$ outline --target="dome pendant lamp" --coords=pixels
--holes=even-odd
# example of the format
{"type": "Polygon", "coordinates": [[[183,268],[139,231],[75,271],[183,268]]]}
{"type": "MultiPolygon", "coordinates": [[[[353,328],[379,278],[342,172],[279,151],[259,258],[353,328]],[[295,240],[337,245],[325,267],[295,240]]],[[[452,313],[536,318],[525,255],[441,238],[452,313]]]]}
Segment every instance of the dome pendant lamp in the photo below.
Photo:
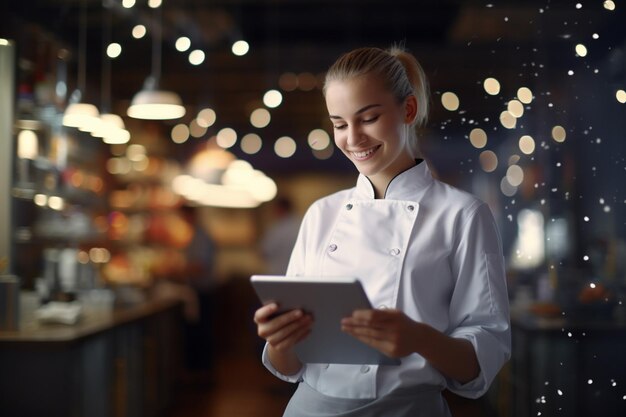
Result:
{"type": "Polygon", "coordinates": [[[135,94],[127,111],[128,116],[136,119],[159,120],[177,119],[185,115],[185,108],[180,97],[174,92],[159,89],[159,84],[161,72],[161,15],[161,6],[154,10],[155,16],[153,22],[152,38],[153,42],[152,53],[152,73],[145,81],[142,90],[135,94]],[[157,22],[157,12],[159,18],[157,22]]]}
{"type": "MultiPolygon", "coordinates": [[[[102,101],[100,119],[100,123],[97,129],[91,132],[92,137],[102,138],[103,142],[109,144],[122,144],[127,143],[130,139],[130,132],[125,129],[125,125],[123,119],[118,115],[111,112],[111,65],[112,67],[111,59],[103,52],[102,63],[102,72],[101,93],[102,101]]],[[[104,52],[111,41],[112,14],[111,9],[113,6],[112,1],[108,2],[103,2],[104,13],[103,14],[103,31],[102,38],[104,52]]]]}
{"type": "Polygon", "coordinates": [[[96,128],[99,121],[99,112],[96,106],[82,101],[86,85],[85,78],[86,66],[86,9],[85,0],[81,2],[79,30],[79,37],[78,76],[77,89],[71,94],[69,102],[63,116],[62,125],[77,128],[83,131],[91,131],[96,128]]]}

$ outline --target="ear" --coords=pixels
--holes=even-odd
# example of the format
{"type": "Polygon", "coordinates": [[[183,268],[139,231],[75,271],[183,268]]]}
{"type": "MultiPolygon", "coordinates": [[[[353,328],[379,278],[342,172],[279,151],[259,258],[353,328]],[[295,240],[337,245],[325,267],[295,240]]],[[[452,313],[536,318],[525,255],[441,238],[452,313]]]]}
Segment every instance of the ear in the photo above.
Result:
{"type": "Polygon", "coordinates": [[[411,94],[405,100],[404,106],[405,112],[405,116],[404,121],[408,124],[412,124],[415,120],[417,116],[418,106],[417,101],[415,96],[411,94]]]}

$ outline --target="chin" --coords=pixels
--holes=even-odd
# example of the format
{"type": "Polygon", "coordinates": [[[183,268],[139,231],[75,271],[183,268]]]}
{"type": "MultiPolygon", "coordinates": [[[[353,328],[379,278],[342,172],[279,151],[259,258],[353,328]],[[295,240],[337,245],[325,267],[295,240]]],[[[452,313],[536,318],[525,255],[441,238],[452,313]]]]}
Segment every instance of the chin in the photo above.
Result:
{"type": "Polygon", "coordinates": [[[377,169],[371,166],[365,166],[361,163],[357,161],[352,161],[359,173],[366,176],[370,176],[376,174],[377,170],[377,169]]]}

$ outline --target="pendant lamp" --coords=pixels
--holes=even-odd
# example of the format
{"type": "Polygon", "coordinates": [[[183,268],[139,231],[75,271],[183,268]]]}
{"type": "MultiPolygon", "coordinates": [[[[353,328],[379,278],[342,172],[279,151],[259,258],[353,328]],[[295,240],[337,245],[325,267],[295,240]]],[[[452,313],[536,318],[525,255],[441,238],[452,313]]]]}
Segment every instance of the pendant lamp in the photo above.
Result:
{"type": "Polygon", "coordinates": [[[161,27],[162,23],[161,14],[161,7],[157,7],[154,12],[152,35],[153,44],[152,49],[152,73],[145,81],[142,90],[135,94],[127,111],[128,116],[139,119],[160,120],[176,119],[185,115],[185,109],[179,96],[174,92],[159,89],[159,85],[161,73],[161,27]]]}
{"type": "MultiPolygon", "coordinates": [[[[91,132],[92,137],[101,138],[106,144],[120,144],[127,143],[130,139],[130,132],[126,130],[124,122],[120,116],[111,112],[111,60],[104,51],[102,58],[103,62],[102,69],[101,96],[102,100],[101,107],[103,112],[99,118],[100,122],[97,128],[91,132]]],[[[103,2],[103,7],[108,9],[103,15],[103,34],[102,38],[103,44],[103,52],[111,41],[112,14],[110,10],[112,6],[111,3],[103,2]]]]}
{"type": "Polygon", "coordinates": [[[95,105],[83,102],[83,94],[85,90],[85,67],[86,63],[85,59],[86,37],[86,9],[85,0],[81,1],[81,11],[79,27],[79,39],[78,76],[77,89],[71,94],[69,103],[64,113],[62,124],[65,126],[78,128],[83,131],[91,131],[96,128],[99,122],[99,112],[95,105]]]}

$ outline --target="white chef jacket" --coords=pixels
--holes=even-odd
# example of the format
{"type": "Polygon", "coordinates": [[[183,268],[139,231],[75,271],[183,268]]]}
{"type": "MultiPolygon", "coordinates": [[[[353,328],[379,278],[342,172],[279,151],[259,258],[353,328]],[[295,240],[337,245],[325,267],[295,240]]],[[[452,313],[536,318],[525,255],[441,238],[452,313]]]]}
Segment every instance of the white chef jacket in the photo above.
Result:
{"type": "Polygon", "coordinates": [[[425,323],[450,336],[469,340],[475,349],[480,367],[479,377],[465,384],[446,378],[416,353],[403,357],[399,366],[378,365],[304,364],[299,372],[289,376],[280,374],[269,361],[266,347],[263,353],[263,363],[273,374],[286,381],[294,382],[303,381],[324,395],[345,398],[377,398],[399,389],[437,386],[469,398],[476,398],[484,394],[497,373],[510,356],[510,330],[508,301],[501,241],[491,212],[487,205],[472,195],[434,179],[425,161],[420,161],[417,165],[401,173],[391,181],[383,199],[375,199],[373,186],[365,176],[360,175],[354,188],[337,192],[315,202],[305,214],[287,271],[290,276],[354,276],[360,279],[373,306],[379,308],[398,308],[413,320],[425,323]]]}

